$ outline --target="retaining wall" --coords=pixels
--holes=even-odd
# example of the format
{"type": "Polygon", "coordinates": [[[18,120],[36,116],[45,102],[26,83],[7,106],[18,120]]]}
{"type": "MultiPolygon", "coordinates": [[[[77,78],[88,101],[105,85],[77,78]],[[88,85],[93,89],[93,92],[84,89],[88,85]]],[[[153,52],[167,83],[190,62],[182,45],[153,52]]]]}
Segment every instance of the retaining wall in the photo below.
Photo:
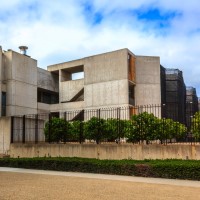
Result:
{"type": "Polygon", "coordinates": [[[200,145],[195,145],[187,144],[181,145],[182,144],[159,145],[154,144],[152,145],[141,145],[123,144],[117,145],[119,144],[98,144],[100,145],[92,144],[52,144],[43,143],[39,144],[11,144],[10,151],[10,156],[13,157],[50,157],[48,156],[55,157],[80,157],[87,158],[110,159],[132,159],[136,160],[151,159],[191,159],[200,160],[200,145]]]}

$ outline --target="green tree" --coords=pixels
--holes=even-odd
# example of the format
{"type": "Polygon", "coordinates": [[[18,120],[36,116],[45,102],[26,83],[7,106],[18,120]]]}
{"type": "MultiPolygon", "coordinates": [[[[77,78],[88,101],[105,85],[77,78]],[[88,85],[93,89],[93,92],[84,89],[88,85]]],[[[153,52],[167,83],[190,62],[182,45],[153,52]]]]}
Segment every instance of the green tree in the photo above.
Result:
{"type": "Polygon", "coordinates": [[[194,136],[195,140],[199,140],[200,138],[200,112],[196,112],[192,120],[192,128],[191,128],[193,136],[194,136]]]}
{"type": "Polygon", "coordinates": [[[186,135],[187,131],[187,129],[185,125],[180,123],[181,122],[173,122],[173,126],[172,127],[173,129],[171,133],[171,138],[176,138],[176,140],[179,140],[177,141],[184,139],[186,135]]]}
{"type": "Polygon", "coordinates": [[[159,125],[159,121],[157,117],[156,117],[152,114],[145,112],[144,112],[137,115],[133,115],[132,118],[134,129],[131,130],[133,131],[132,133],[135,138],[136,136],[136,139],[137,141],[139,137],[141,141],[147,140],[146,141],[148,145],[149,141],[157,139],[157,130],[159,125]]]}
{"type": "Polygon", "coordinates": [[[107,119],[105,122],[105,139],[106,139],[111,142],[115,141],[118,137],[119,139],[119,128],[120,120],[111,118],[112,119],[107,119]]]}
{"type": "Polygon", "coordinates": [[[50,139],[50,142],[66,142],[69,137],[70,127],[70,123],[61,118],[52,118],[51,120],[45,123],[44,132],[47,141],[48,140],[50,139]]]}
{"type": "Polygon", "coordinates": [[[85,138],[83,132],[84,126],[84,122],[80,121],[77,120],[77,121],[70,122],[70,124],[69,137],[71,141],[77,141],[75,142],[79,141],[80,143],[84,141],[85,138]]]}
{"type": "Polygon", "coordinates": [[[98,145],[104,137],[105,139],[106,127],[105,129],[106,125],[106,121],[104,119],[100,119],[96,117],[92,117],[91,119],[86,122],[85,121],[84,128],[84,134],[86,139],[95,140],[98,145]]]}
{"type": "Polygon", "coordinates": [[[163,119],[159,119],[159,123],[157,124],[159,124],[157,130],[157,134],[156,139],[159,140],[160,140],[161,144],[168,139],[172,139],[173,126],[173,121],[172,119],[168,119],[162,118],[163,119]]]}

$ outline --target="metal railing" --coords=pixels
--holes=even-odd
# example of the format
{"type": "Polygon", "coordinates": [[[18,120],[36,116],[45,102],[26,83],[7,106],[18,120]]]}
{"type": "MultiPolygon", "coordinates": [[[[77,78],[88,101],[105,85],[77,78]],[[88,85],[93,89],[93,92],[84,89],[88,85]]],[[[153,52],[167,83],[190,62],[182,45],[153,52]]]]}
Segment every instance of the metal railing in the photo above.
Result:
{"type": "Polygon", "coordinates": [[[182,125],[177,121],[169,120],[177,118],[173,114],[170,116],[166,116],[166,105],[148,105],[144,106],[118,107],[107,108],[91,109],[68,111],[59,113],[59,118],[67,122],[68,122],[63,133],[62,131],[62,127],[55,127],[53,120],[56,116],[52,113],[38,114],[18,116],[11,116],[11,143],[33,143],[46,142],[51,143],[58,142],[62,143],[71,142],[83,143],[92,142],[100,143],[101,142],[114,142],[118,143],[131,142],[135,144],[142,143],[152,144],[153,143],[167,144],[176,143],[199,143],[199,138],[193,132],[194,130],[198,133],[198,127],[200,131],[200,122],[198,121],[193,122],[194,113],[189,113],[190,117],[188,122],[182,125]],[[64,135],[59,138],[55,139],[55,130],[64,135]],[[156,117],[157,121],[152,123],[152,116],[156,117]],[[143,113],[152,114],[150,117],[141,114],[143,113]],[[133,116],[141,116],[137,119],[133,119],[133,116]],[[92,140],[91,134],[95,135],[92,140]],[[92,118],[94,122],[90,122],[92,118]]]}

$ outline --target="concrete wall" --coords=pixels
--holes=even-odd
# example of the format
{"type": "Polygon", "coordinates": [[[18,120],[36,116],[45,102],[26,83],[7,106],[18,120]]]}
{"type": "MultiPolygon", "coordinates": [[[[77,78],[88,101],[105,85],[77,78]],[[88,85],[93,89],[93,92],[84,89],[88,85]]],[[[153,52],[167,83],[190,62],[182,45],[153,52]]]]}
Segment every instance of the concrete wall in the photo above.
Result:
{"type": "Polygon", "coordinates": [[[84,87],[84,107],[90,109],[96,109],[99,107],[124,106],[129,106],[129,97],[128,92],[129,88],[128,77],[128,53],[130,53],[127,48],[115,51],[92,56],[77,60],[59,64],[48,66],[48,71],[53,72],[59,72],[59,83],[60,93],[59,102],[66,102],[70,100],[74,95],[84,87]],[[79,72],[84,70],[84,81],[82,80],[70,81],[70,77],[69,74],[79,72]]]}
{"type": "Polygon", "coordinates": [[[62,103],[58,104],[51,104],[50,107],[50,111],[55,112],[57,111],[62,112],[69,111],[80,110],[84,109],[84,101],[79,101],[77,102],[62,103]]]}
{"type": "Polygon", "coordinates": [[[38,102],[37,106],[38,104],[38,113],[49,113],[50,111],[50,104],[47,104],[38,102]]]}
{"type": "Polygon", "coordinates": [[[46,156],[57,157],[59,156],[64,157],[80,157],[87,158],[110,159],[117,159],[115,160],[124,159],[132,159],[136,160],[151,159],[191,159],[200,160],[200,145],[193,146],[191,145],[166,145],[168,146],[160,145],[140,145],[124,144],[120,145],[114,144],[103,144],[99,145],[93,144],[48,144],[43,144],[11,144],[10,155],[12,157],[42,157],[46,156]]]}
{"type": "Polygon", "coordinates": [[[128,105],[128,81],[127,79],[124,79],[120,80],[116,80],[104,82],[95,83],[87,85],[85,85],[84,94],[85,107],[88,108],[92,109],[96,107],[100,107],[117,106],[128,105]]]}
{"type": "Polygon", "coordinates": [[[37,68],[37,85],[40,89],[41,88],[52,91],[57,92],[59,92],[59,75],[54,73],[51,73],[46,70],[39,68],[37,68]]]}
{"type": "Polygon", "coordinates": [[[159,57],[141,56],[136,56],[136,78],[135,97],[136,105],[144,105],[161,104],[161,89],[160,70],[160,59],[159,57]]]}
{"type": "MultiPolygon", "coordinates": [[[[2,104],[2,74],[3,70],[2,67],[3,59],[2,61],[3,57],[2,59],[3,55],[2,52],[2,48],[0,45],[0,104],[1,106],[2,104]]],[[[2,109],[0,105],[0,116],[1,116],[1,112],[2,114],[1,109],[2,109]]]]}
{"type": "Polygon", "coordinates": [[[80,80],[76,80],[61,82],[60,85],[60,102],[66,102],[71,100],[74,96],[78,94],[78,92],[84,88],[84,79],[78,79],[80,80]]]}
{"type": "Polygon", "coordinates": [[[127,104],[127,106],[129,102],[128,95],[128,50],[126,49],[116,51],[107,53],[89,57],[85,58],[84,67],[84,85],[85,83],[84,92],[84,99],[86,108],[93,108],[103,106],[114,106],[118,105],[127,104]]]}
{"type": "Polygon", "coordinates": [[[119,50],[94,56],[88,57],[84,59],[84,75],[85,85],[97,83],[102,82],[106,82],[115,80],[128,79],[128,50],[126,49],[121,49],[123,50],[119,50]]]}
{"type": "Polygon", "coordinates": [[[32,114],[36,113],[37,111],[37,86],[23,82],[14,80],[8,80],[7,83],[7,116],[15,115],[32,114]]]}
{"type": "Polygon", "coordinates": [[[8,154],[8,152],[10,149],[10,140],[11,128],[10,130],[11,126],[11,118],[9,117],[1,117],[0,120],[0,154],[8,154]]]}
{"type": "Polygon", "coordinates": [[[7,100],[7,116],[25,114],[32,114],[37,113],[37,61],[33,59],[28,56],[23,55],[13,51],[8,51],[4,53],[4,58],[5,78],[6,82],[7,100]]]}
{"type": "Polygon", "coordinates": [[[80,66],[84,65],[84,59],[79,59],[77,60],[71,61],[57,64],[48,66],[47,69],[49,72],[53,72],[63,69],[69,68],[69,69],[74,67],[76,66],[80,66]]]}

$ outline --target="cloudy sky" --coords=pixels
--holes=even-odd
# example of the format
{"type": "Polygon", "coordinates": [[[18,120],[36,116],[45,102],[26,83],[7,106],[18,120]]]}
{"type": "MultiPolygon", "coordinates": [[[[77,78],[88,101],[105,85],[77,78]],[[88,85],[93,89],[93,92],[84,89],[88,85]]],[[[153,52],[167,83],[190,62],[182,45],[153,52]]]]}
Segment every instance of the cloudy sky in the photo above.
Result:
{"type": "Polygon", "coordinates": [[[4,50],[11,49],[18,51],[18,46],[25,45],[29,46],[28,55],[38,60],[38,66],[44,68],[49,65],[96,54],[123,48],[129,48],[135,55],[147,55],[160,56],[161,63],[164,67],[171,68],[178,68],[183,71],[185,82],[187,86],[193,86],[197,88],[199,97],[200,95],[200,0],[112,0],[114,1],[106,0],[49,0],[1,0],[0,9],[0,44],[4,50]]]}

